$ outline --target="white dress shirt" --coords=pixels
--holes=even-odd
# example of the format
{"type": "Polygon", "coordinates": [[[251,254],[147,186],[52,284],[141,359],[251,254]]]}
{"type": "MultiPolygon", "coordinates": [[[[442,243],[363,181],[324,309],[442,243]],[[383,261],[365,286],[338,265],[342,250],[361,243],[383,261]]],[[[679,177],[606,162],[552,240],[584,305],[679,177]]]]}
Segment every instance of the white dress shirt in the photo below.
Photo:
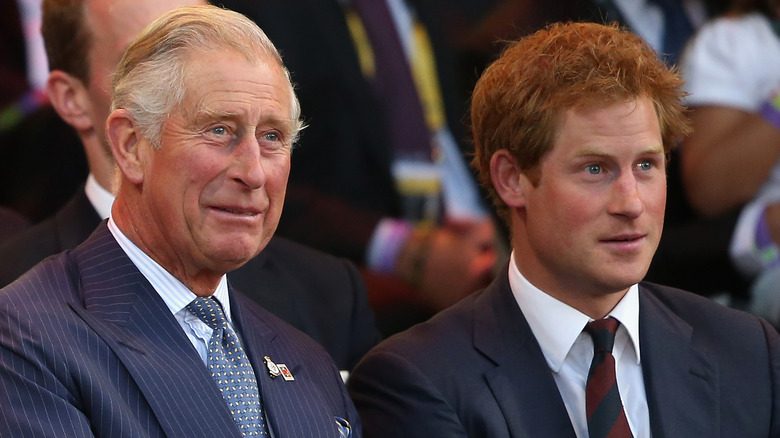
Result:
{"type": "MultiPolygon", "coordinates": [[[[139,248],[119,230],[111,217],[108,218],[108,228],[114,237],[133,263],[146,278],[163,300],[180,325],[205,364],[207,363],[207,346],[213,331],[208,325],[186,309],[187,305],[197,297],[193,292],[139,248]]],[[[223,275],[215,291],[211,296],[219,302],[229,324],[233,327],[226,275],[223,275]]],[[[275,434],[268,421],[269,415],[265,412],[266,421],[268,426],[270,437],[274,438],[275,434]]],[[[240,339],[241,335],[236,332],[240,339]]]]}
{"type": "MultiPolygon", "coordinates": [[[[582,330],[592,319],[579,311],[545,293],[530,283],[519,271],[512,252],[509,267],[509,281],[512,292],[542,350],[557,385],[578,438],[588,438],[585,399],[585,392],[588,372],[594,355],[592,338],[582,330]]],[[[609,315],[621,323],[615,337],[613,352],[615,358],[617,383],[628,421],[634,437],[651,437],[648,408],[641,365],[639,341],[639,293],[637,285],[633,285],[609,315]]]]}
{"type": "MultiPolygon", "coordinates": [[[[207,358],[207,345],[211,337],[213,330],[196,316],[187,310],[186,306],[197,297],[193,292],[139,248],[119,230],[112,218],[109,218],[108,227],[114,237],[133,263],[150,283],[163,300],[182,328],[202,359],[206,364],[207,358]]],[[[232,322],[226,277],[224,274],[212,296],[218,300],[222,307],[228,321],[232,327],[232,322]]]]}

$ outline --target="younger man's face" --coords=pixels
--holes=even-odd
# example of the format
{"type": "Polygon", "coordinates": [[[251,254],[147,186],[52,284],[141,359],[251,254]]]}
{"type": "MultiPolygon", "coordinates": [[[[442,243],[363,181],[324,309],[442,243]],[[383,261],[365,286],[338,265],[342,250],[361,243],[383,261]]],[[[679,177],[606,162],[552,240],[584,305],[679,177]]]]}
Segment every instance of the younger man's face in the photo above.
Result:
{"type": "Polygon", "coordinates": [[[562,114],[555,145],[540,163],[540,179],[535,187],[526,179],[526,204],[524,210],[526,233],[515,249],[521,272],[537,287],[574,307],[581,301],[622,293],[645,276],[661,236],[666,198],[665,158],[660,131],[652,100],[642,97],[634,101],[569,109],[562,114]]]}

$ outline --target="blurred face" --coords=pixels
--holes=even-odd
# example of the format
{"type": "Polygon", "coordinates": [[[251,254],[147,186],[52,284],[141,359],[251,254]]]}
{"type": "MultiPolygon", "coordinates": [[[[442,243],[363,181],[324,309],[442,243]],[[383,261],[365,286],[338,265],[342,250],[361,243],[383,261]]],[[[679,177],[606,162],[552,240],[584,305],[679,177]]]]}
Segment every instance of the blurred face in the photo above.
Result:
{"type": "Polygon", "coordinates": [[[593,301],[603,300],[607,304],[606,313],[617,303],[629,286],[639,282],[645,275],[658,244],[662,229],[666,195],[665,160],[660,132],[654,108],[650,99],[643,97],[635,101],[571,109],[563,113],[554,147],[543,159],[540,165],[540,180],[535,188],[524,178],[526,206],[520,212],[520,221],[524,223],[526,230],[515,246],[518,267],[535,286],[582,311],[593,301]]]}
{"type": "Polygon", "coordinates": [[[259,253],[274,233],[280,218],[290,166],[291,140],[294,125],[291,119],[291,88],[280,67],[272,60],[256,65],[250,63],[240,54],[228,48],[196,54],[190,60],[186,95],[182,103],[164,124],[160,148],[156,149],[143,140],[139,150],[143,169],[140,212],[148,212],[152,225],[138,230],[147,248],[166,267],[181,265],[188,274],[205,270],[221,274],[238,267],[259,253]]]}
{"type": "Polygon", "coordinates": [[[90,116],[97,138],[107,147],[105,136],[105,122],[110,110],[111,100],[111,76],[125,50],[136,36],[150,23],[165,12],[183,5],[204,4],[206,2],[190,0],[87,0],[86,23],[92,31],[93,41],[89,54],[89,70],[90,80],[87,88],[88,98],[90,102],[90,116]]]}

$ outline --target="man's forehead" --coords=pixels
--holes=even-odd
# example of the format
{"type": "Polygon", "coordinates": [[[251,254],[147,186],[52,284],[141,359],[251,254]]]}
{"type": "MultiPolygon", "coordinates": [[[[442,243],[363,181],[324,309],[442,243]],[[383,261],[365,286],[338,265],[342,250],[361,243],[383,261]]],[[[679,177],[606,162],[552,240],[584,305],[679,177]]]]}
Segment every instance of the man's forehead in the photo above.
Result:
{"type": "MultiPolygon", "coordinates": [[[[230,121],[237,124],[258,126],[263,125],[272,125],[282,129],[294,126],[295,122],[291,117],[292,113],[291,91],[285,94],[285,87],[289,87],[289,83],[285,81],[279,81],[275,93],[259,94],[243,89],[223,89],[219,88],[207,91],[201,88],[185,85],[182,103],[178,106],[183,116],[196,125],[220,121],[230,121]]],[[[265,86],[270,89],[270,85],[265,86]]]]}
{"type": "Polygon", "coordinates": [[[230,47],[216,47],[187,54],[183,67],[183,73],[186,78],[183,99],[199,111],[219,112],[220,111],[237,115],[243,112],[252,112],[263,111],[269,105],[273,107],[284,106],[285,111],[291,105],[292,87],[281,66],[269,55],[261,54],[255,59],[230,47]]]}

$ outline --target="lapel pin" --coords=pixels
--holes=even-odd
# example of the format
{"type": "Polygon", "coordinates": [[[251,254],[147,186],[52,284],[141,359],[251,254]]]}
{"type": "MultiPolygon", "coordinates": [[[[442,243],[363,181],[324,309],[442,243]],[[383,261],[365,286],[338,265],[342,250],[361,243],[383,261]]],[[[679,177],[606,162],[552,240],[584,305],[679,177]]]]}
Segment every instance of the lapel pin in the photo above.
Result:
{"type": "Polygon", "coordinates": [[[293,381],[295,380],[293,375],[286,365],[284,364],[278,364],[278,368],[280,369],[282,376],[283,377],[285,381],[293,381]]]}
{"type": "Polygon", "coordinates": [[[269,374],[269,375],[272,379],[278,377],[282,374],[278,365],[273,362],[270,357],[266,355],[265,357],[264,355],[264,362],[268,370],[269,374]]]}

